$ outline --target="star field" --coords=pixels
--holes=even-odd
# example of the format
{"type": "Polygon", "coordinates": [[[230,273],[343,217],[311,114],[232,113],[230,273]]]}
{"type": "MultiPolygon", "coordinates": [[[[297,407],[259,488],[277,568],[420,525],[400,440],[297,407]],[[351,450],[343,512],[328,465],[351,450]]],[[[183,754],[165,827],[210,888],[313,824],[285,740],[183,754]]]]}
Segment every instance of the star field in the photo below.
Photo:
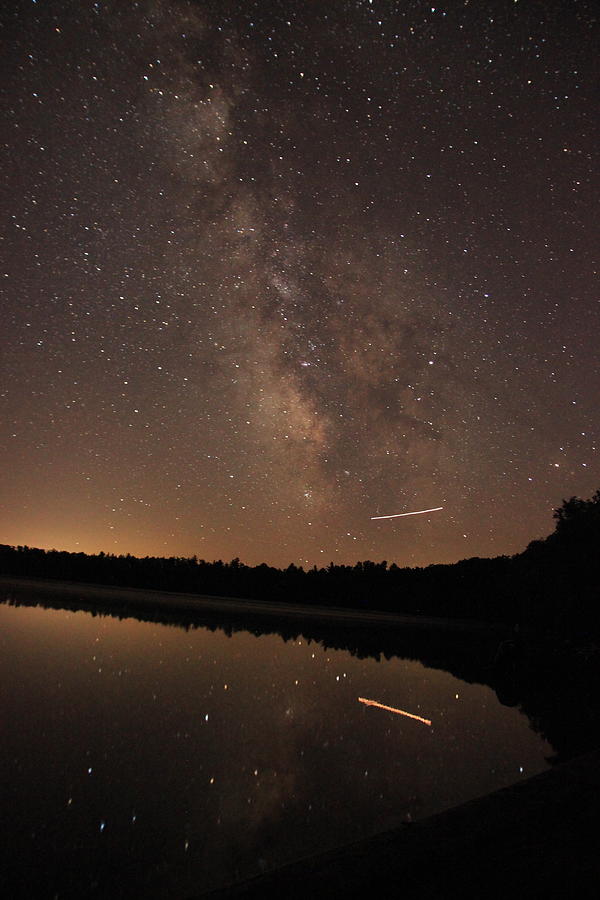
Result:
{"type": "Polygon", "coordinates": [[[596,284],[597,27],[591,3],[348,2],[99,2],[38,1],[6,3],[1,19],[7,49],[2,62],[4,181],[3,187],[0,538],[4,543],[142,555],[191,555],[284,565],[385,559],[409,566],[515,552],[552,529],[551,511],[568,495],[590,496],[598,486],[599,311],[596,284]],[[369,517],[439,507],[432,515],[373,522],[369,517]]]}

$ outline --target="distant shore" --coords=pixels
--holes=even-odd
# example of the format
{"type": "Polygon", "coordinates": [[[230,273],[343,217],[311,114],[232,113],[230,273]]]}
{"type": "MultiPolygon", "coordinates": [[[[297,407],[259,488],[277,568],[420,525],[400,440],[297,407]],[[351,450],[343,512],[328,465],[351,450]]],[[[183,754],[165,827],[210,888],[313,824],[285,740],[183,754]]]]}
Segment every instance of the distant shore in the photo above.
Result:
{"type": "Polygon", "coordinates": [[[198,614],[214,612],[234,615],[247,614],[255,616],[300,620],[320,620],[343,625],[354,625],[368,628],[395,627],[423,628],[469,632],[507,631],[505,626],[473,620],[465,620],[396,614],[339,607],[257,600],[196,594],[155,591],[147,589],[7,576],[0,576],[0,588],[4,592],[12,590],[24,593],[33,591],[48,595],[97,601],[97,610],[163,609],[175,612],[198,614]]]}

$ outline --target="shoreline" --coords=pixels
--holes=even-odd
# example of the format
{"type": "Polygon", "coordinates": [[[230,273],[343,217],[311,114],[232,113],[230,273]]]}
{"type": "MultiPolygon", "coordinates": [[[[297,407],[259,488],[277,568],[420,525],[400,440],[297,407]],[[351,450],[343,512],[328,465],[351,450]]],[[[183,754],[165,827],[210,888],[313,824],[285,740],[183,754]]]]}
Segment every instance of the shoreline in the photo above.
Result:
{"type": "Polygon", "coordinates": [[[313,604],[286,603],[279,601],[262,601],[240,598],[160,591],[143,588],[124,587],[81,582],[57,581],[27,577],[0,575],[0,589],[24,592],[32,591],[59,596],[100,601],[99,606],[109,609],[135,608],[144,609],[160,609],[184,613],[226,613],[299,620],[325,621],[346,626],[353,625],[371,628],[384,627],[437,629],[447,631],[506,634],[511,630],[505,625],[474,620],[454,619],[397,614],[380,611],[370,611],[313,604]]]}
{"type": "Polygon", "coordinates": [[[272,900],[300,900],[363,899],[369,896],[404,896],[413,900],[437,900],[524,897],[562,900],[574,891],[579,898],[596,897],[600,863],[597,847],[597,793],[600,786],[600,751],[596,750],[509,786],[421,820],[290,863],[262,875],[195,896],[192,900],[272,900]]]}

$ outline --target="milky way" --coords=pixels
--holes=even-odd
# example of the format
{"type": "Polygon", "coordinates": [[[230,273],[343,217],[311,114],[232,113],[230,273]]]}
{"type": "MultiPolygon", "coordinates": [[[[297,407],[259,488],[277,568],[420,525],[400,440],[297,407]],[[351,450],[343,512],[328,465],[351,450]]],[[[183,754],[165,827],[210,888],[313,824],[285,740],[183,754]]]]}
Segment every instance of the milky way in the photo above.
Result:
{"type": "Polygon", "coordinates": [[[286,565],[385,559],[409,565],[515,552],[552,529],[551,511],[567,495],[589,496],[598,486],[598,311],[594,262],[596,29],[592,3],[453,3],[438,7],[418,2],[115,2],[7,2],[1,17],[8,49],[2,63],[6,181],[3,191],[1,541],[64,549],[223,558],[286,565]],[[441,508],[435,515],[374,522],[387,511],[441,508]]]}

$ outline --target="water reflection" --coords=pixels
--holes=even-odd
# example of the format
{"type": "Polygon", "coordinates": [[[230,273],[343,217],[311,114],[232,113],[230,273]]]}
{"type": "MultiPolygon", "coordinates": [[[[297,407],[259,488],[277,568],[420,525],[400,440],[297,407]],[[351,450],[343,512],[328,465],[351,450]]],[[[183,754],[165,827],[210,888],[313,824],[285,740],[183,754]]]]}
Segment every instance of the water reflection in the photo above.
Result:
{"type": "MultiPolygon", "coordinates": [[[[553,749],[533,731],[519,710],[500,705],[492,685],[501,669],[497,638],[403,630],[385,633],[302,623],[266,621],[222,621],[215,612],[201,619],[191,614],[145,610],[141,621],[123,615],[95,616],[72,610],[91,601],[23,593],[0,607],[0,677],[4,723],[2,791],[12,815],[3,870],[16,887],[11,896],[182,897],[422,816],[482,794],[544,768],[553,749]],[[409,710],[432,727],[419,728],[405,716],[374,715],[357,697],[377,697],[376,705],[396,711],[409,710]]],[[[509,670],[515,684],[532,666],[522,658],[509,670]]],[[[529,708],[527,713],[539,729],[548,727],[529,708]]],[[[535,695],[543,717],[548,711],[535,695]]]]}
{"type": "Polygon", "coordinates": [[[383,710],[409,718],[422,723],[428,726],[432,725],[431,720],[425,718],[409,712],[383,704],[377,701],[364,698],[358,696],[358,701],[365,705],[379,708],[383,710]]]}

